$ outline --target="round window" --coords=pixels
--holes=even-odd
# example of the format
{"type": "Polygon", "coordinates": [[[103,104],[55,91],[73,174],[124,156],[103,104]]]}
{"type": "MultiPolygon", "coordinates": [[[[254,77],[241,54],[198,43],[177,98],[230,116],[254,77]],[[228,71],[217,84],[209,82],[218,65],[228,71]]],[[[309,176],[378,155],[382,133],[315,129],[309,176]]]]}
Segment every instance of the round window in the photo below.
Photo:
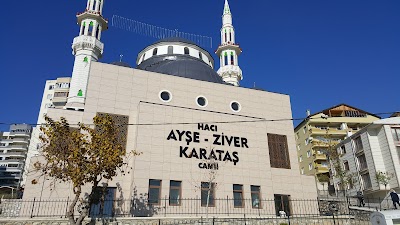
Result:
{"type": "Polygon", "coordinates": [[[237,102],[232,102],[231,105],[231,109],[236,112],[240,111],[241,107],[239,103],[237,102]]]}
{"type": "Polygon", "coordinates": [[[169,102],[171,99],[171,93],[168,91],[161,91],[159,96],[161,100],[165,102],[169,102]]]}
{"type": "Polygon", "coordinates": [[[202,107],[205,107],[207,104],[207,99],[204,97],[201,96],[197,98],[197,104],[202,107]]]}

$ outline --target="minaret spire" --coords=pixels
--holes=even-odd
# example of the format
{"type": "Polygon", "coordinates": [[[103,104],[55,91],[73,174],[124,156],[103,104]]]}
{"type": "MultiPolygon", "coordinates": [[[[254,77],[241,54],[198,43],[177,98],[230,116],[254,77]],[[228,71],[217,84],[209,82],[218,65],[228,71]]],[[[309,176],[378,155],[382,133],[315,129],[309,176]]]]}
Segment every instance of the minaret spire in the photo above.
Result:
{"type": "Polygon", "coordinates": [[[231,14],[229,5],[228,0],[225,0],[224,10],[223,15],[227,14],[231,14]]]}
{"type": "Polygon", "coordinates": [[[77,20],[80,27],[79,35],[74,38],[72,46],[72,53],[75,57],[75,60],[73,69],[70,89],[66,107],[67,109],[82,110],[83,111],[86,97],[87,85],[89,77],[89,71],[91,63],[97,61],[102,57],[104,45],[100,40],[102,31],[108,30],[108,21],[102,17],[104,2],[106,0],[87,0],[87,3],[85,11],[77,14],[77,20]]]}
{"type": "Polygon", "coordinates": [[[225,0],[224,10],[222,17],[221,40],[221,44],[218,48],[215,53],[219,56],[220,60],[220,68],[218,71],[218,73],[222,78],[225,82],[232,84],[236,86],[240,86],[239,85],[240,80],[242,80],[242,71],[239,66],[238,61],[238,57],[242,51],[238,44],[235,43],[235,31],[232,22],[232,16],[228,1],[229,0],[225,0]]]}

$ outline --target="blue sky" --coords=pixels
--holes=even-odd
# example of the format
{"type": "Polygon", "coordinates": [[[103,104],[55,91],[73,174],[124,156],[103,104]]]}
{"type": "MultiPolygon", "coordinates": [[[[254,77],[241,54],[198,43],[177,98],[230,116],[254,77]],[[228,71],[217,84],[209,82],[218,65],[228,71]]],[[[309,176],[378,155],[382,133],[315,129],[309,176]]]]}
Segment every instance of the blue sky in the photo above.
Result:
{"type": "MultiPolygon", "coordinates": [[[[241,86],[249,87],[254,85],[265,90],[289,94],[291,98],[294,117],[303,117],[307,109],[315,112],[339,103],[346,103],[373,113],[396,111],[400,111],[399,91],[400,75],[400,1],[396,0],[375,1],[369,0],[261,0],[254,1],[230,0],[237,40],[243,50],[239,63],[243,71],[244,79],[241,86]]],[[[48,0],[32,1],[2,1],[0,16],[2,23],[0,60],[2,69],[0,87],[2,102],[0,113],[0,122],[17,123],[36,123],[45,80],[63,76],[71,76],[74,58],[71,54],[71,44],[74,37],[78,34],[79,28],[76,24],[75,13],[83,11],[86,5],[86,0],[48,0]]],[[[219,42],[219,33],[224,0],[207,0],[197,1],[179,0],[159,1],[105,0],[104,16],[111,21],[112,15],[118,15],[162,27],[212,37],[215,44],[219,42]]],[[[137,53],[156,39],[111,27],[102,36],[102,40],[105,44],[105,53],[102,62],[110,62],[119,60],[119,55],[124,54],[124,60],[134,66],[137,53]]],[[[214,49],[206,49],[212,52],[217,47],[214,43],[214,49]]],[[[9,127],[0,127],[3,131],[9,127]]]]}

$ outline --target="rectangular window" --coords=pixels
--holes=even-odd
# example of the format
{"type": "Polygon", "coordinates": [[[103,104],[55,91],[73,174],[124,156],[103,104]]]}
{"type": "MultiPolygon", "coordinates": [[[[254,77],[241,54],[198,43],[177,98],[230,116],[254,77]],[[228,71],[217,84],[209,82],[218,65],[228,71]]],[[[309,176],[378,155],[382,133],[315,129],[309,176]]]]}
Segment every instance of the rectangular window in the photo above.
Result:
{"type": "Polygon", "coordinates": [[[359,151],[363,150],[363,146],[362,141],[360,136],[354,139],[355,150],[356,152],[359,151]]]}
{"type": "Polygon", "coordinates": [[[346,154],[346,150],[345,145],[344,145],[340,147],[341,151],[341,154],[346,154]]]}
{"type": "Polygon", "coordinates": [[[297,145],[297,150],[300,151],[300,145],[301,144],[297,145]]]}
{"type": "Polygon", "coordinates": [[[351,170],[349,169],[349,165],[348,161],[344,161],[343,166],[344,164],[344,169],[347,171],[351,170]]]}
{"type": "Polygon", "coordinates": [[[299,133],[297,132],[295,136],[296,140],[300,139],[299,138],[299,133]]]}
{"type": "Polygon", "coordinates": [[[396,141],[400,141],[400,128],[392,128],[392,132],[394,140],[396,141]]]}
{"type": "Polygon", "coordinates": [[[54,97],[67,97],[68,93],[66,92],[55,92],[54,95],[54,97]]]}
{"type": "Polygon", "coordinates": [[[181,181],[170,181],[170,186],[169,201],[169,205],[173,206],[177,206],[181,205],[181,181]]]}
{"type": "Polygon", "coordinates": [[[302,162],[303,160],[302,156],[299,157],[299,162],[302,162]]]}
{"type": "Polygon", "coordinates": [[[366,174],[361,175],[365,190],[366,189],[372,188],[372,185],[371,180],[369,174],[370,173],[366,173],[366,174]]]}
{"type": "Polygon", "coordinates": [[[301,173],[303,176],[304,172],[304,167],[302,167],[301,169],[301,173]]]}
{"type": "Polygon", "coordinates": [[[276,214],[277,216],[281,216],[283,213],[287,215],[285,216],[290,216],[290,211],[291,213],[290,206],[290,196],[288,195],[279,195],[275,194],[274,197],[275,206],[276,214]]]}
{"type": "Polygon", "coordinates": [[[308,158],[311,157],[311,151],[309,149],[307,152],[307,156],[308,158]]]}
{"type": "Polygon", "coordinates": [[[161,194],[161,187],[162,181],[160,180],[156,180],[150,179],[149,181],[149,185],[148,202],[149,204],[153,204],[158,205],[161,203],[161,198],[160,200],[161,194]]]}
{"type": "Polygon", "coordinates": [[[312,163],[310,163],[309,166],[309,170],[312,170],[313,168],[312,163]]]}
{"type": "Polygon", "coordinates": [[[288,149],[287,138],[285,135],[271,134],[267,134],[268,139],[268,143],[270,160],[271,167],[276,168],[277,168],[291,169],[288,149]]]}
{"type": "Polygon", "coordinates": [[[303,129],[303,133],[306,134],[307,130],[307,126],[306,125],[303,129]]]}
{"type": "Polygon", "coordinates": [[[251,185],[251,196],[252,204],[252,208],[261,208],[261,199],[260,186],[255,186],[251,185]]]}
{"type": "Polygon", "coordinates": [[[367,169],[368,167],[366,159],[365,154],[363,154],[359,156],[358,155],[357,159],[359,163],[360,169],[360,171],[367,169]]]}
{"type": "Polygon", "coordinates": [[[49,88],[49,90],[53,90],[54,89],[54,85],[50,85],[49,88]]]}
{"type": "Polygon", "coordinates": [[[201,185],[201,206],[204,207],[211,207],[215,206],[215,198],[214,194],[215,188],[215,184],[213,183],[212,182],[210,186],[210,182],[202,182],[201,185]]]}
{"type": "Polygon", "coordinates": [[[243,194],[243,185],[234,184],[233,187],[234,206],[236,208],[240,208],[244,207],[243,194]]]}

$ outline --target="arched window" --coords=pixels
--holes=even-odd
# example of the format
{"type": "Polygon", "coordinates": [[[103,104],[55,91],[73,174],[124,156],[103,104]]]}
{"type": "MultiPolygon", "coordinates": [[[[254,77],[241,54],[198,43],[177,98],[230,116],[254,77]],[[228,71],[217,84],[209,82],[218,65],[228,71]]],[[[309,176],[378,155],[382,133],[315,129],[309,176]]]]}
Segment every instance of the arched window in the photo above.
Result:
{"type": "Polygon", "coordinates": [[[231,54],[231,65],[234,65],[234,55],[232,51],[231,54]]]}
{"type": "Polygon", "coordinates": [[[97,37],[97,39],[100,39],[100,26],[97,27],[97,33],[96,31],[97,37]]]}
{"type": "Polygon", "coordinates": [[[93,22],[92,20],[89,24],[89,31],[88,35],[91,36],[93,31],[93,22]]]}
{"type": "Polygon", "coordinates": [[[168,46],[168,54],[173,54],[173,46],[168,46]]]}
{"type": "Polygon", "coordinates": [[[158,48],[155,48],[153,51],[153,56],[156,55],[157,55],[158,48]]]}
{"type": "Polygon", "coordinates": [[[86,26],[86,22],[83,22],[82,31],[81,35],[84,35],[85,33],[86,26]]]}
{"type": "Polygon", "coordinates": [[[189,48],[187,47],[184,48],[184,53],[185,55],[189,55],[189,48]]]}
{"type": "Polygon", "coordinates": [[[143,54],[142,63],[145,59],[145,57],[146,53],[143,54]]]}
{"type": "Polygon", "coordinates": [[[227,34],[226,30],[224,31],[225,35],[225,42],[227,42],[227,34]]]}
{"type": "Polygon", "coordinates": [[[224,65],[228,65],[228,55],[226,51],[224,54],[224,65]]]}
{"type": "Polygon", "coordinates": [[[203,59],[202,56],[202,54],[199,50],[199,58],[202,59],[203,59]]]}

